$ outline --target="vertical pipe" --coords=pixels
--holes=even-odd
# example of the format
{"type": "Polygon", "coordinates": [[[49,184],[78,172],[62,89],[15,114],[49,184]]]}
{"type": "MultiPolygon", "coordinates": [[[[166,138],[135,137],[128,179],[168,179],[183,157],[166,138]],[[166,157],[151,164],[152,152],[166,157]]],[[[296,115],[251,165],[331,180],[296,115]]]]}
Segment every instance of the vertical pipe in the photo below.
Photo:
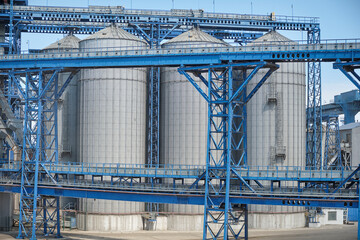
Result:
{"type": "MultiPolygon", "coordinates": [[[[36,144],[35,165],[35,173],[33,199],[33,206],[32,231],[32,235],[31,239],[36,239],[36,223],[37,207],[38,185],[39,165],[39,161],[41,152],[41,148],[40,144],[41,140],[42,122],[43,113],[42,100],[39,98],[37,99],[38,111],[38,116],[36,140],[36,144]]],[[[37,96],[39,97],[41,93],[43,89],[43,73],[40,69],[39,73],[39,80],[38,78],[39,84],[37,91],[37,96]]]]}
{"type": "MultiPolygon", "coordinates": [[[[56,237],[58,238],[62,238],[61,233],[60,218],[60,197],[56,197],[56,201],[57,209],[56,207],[57,215],[57,233],[56,237]]],[[[70,224],[70,230],[71,228],[71,222],[70,224]]],[[[64,219],[65,221],[65,218],[64,219]]]]}
{"type": "Polygon", "coordinates": [[[244,212],[245,210],[245,217],[244,221],[245,220],[244,222],[245,226],[244,225],[245,229],[245,240],[248,240],[248,205],[245,205],[244,212]]]}
{"type": "Polygon", "coordinates": [[[27,157],[26,150],[26,146],[27,138],[26,140],[27,135],[27,131],[28,123],[27,124],[28,118],[28,111],[29,105],[28,101],[29,76],[27,72],[26,76],[25,89],[25,112],[24,116],[23,133],[23,150],[21,166],[21,185],[20,202],[19,211],[20,209],[19,222],[18,234],[17,238],[20,239],[24,238],[23,231],[24,224],[23,226],[23,221],[27,221],[24,219],[23,214],[25,214],[25,211],[23,209],[24,205],[23,203],[24,199],[25,177],[24,175],[26,174],[25,169],[25,162],[27,157]]]}
{"type": "Polygon", "coordinates": [[[209,189],[209,176],[210,156],[210,148],[211,148],[210,144],[211,124],[211,105],[212,101],[211,90],[212,79],[211,70],[209,67],[208,72],[208,96],[209,100],[208,105],[208,126],[207,135],[208,133],[207,140],[207,145],[206,166],[205,185],[204,212],[204,219],[203,236],[203,240],[207,240],[207,227],[208,229],[207,222],[208,201],[209,189]]]}
{"type": "MultiPolygon", "coordinates": [[[[47,230],[48,226],[47,217],[47,207],[46,200],[47,202],[46,198],[43,198],[43,225],[44,223],[43,229],[44,227],[43,231],[45,236],[47,236],[47,230]]],[[[35,221],[34,219],[33,221],[35,221]]]]}
{"type": "Polygon", "coordinates": [[[227,118],[227,122],[226,127],[227,125],[226,154],[226,163],[225,161],[226,167],[226,184],[225,188],[226,188],[225,198],[224,221],[224,239],[228,240],[228,227],[229,229],[228,222],[230,206],[229,196],[230,192],[230,177],[231,173],[232,153],[232,138],[233,116],[233,105],[231,100],[230,99],[233,95],[233,78],[232,74],[233,72],[233,68],[231,65],[228,70],[228,75],[226,78],[226,72],[224,76],[224,81],[228,81],[228,86],[227,101],[227,112],[228,110],[227,118]]]}

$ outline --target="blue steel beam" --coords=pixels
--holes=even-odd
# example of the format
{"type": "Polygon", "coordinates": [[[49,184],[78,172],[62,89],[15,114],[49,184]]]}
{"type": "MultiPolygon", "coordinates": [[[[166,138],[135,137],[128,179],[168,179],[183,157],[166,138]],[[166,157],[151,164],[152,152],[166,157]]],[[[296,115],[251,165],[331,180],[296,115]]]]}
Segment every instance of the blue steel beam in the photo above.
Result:
{"type": "MultiPolygon", "coordinates": [[[[38,25],[30,23],[25,25],[20,22],[18,26],[19,31],[24,32],[45,34],[43,33],[63,34],[67,34],[71,33],[76,34],[92,34],[101,30],[106,27],[110,26],[110,23],[99,26],[89,25],[83,26],[79,26],[67,23],[59,25],[45,25],[47,24],[38,25]]],[[[264,34],[261,32],[247,32],[239,31],[217,30],[211,30],[201,29],[206,33],[219,39],[232,39],[240,43],[246,43],[258,38],[264,34]]],[[[165,29],[161,29],[159,32],[162,40],[167,39],[171,39],[189,30],[188,27],[175,29],[173,30],[166,25],[163,25],[165,29]]],[[[131,27],[125,26],[122,28],[133,35],[142,36],[137,30],[131,27]]],[[[147,35],[151,33],[151,28],[148,26],[144,26],[141,28],[147,35]]]]}
{"type": "MultiPolygon", "coordinates": [[[[62,163],[58,164],[49,162],[40,162],[41,166],[52,175],[72,175],[101,176],[131,178],[166,178],[189,179],[195,179],[197,182],[204,179],[204,173],[207,165],[192,166],[190,165],[159,165],[151,168],[146,164],[106,164],[62,163]]],[[[314,170],[303,167],[284,166],[280,167],[264,166],[240,166],[233,169],[247,181],[255,180],[272,181],[289,181],[312,182],[342,182],[349,176],[355,171],[342,169],[338,170],[334,169],[314,170]]],[[[21,162],[8,164],[7,162],[1,165],[0,169],[0,173],[5,174],[17,172],[21,169],[21,162]]],[[[237,177],[231,176],[232,180],[237,177]]],[[[35,168],[31,165],[31,169],[35,168]]],[[[36,163],[29,163],[33,165],[36,163]]]]}
{"type": "Polygon", "coordinates": [[[163,50],[165,49],[139,50],[105,51],[101,53],[90,52],[47,54],[30,54],[18,55],[0,56],[0,69],[8,70],[14,69],[53,68],[59,67],[62,68],[78,68],[101,67],[126,67],[149,66],[171,66],[190,65],[219,64],[224,61],[242,62],[257,61],[259,59],[270,62],[286,62],[291,61],[308,62],[319,61],[324,62],[347,61],[354,59],[360,59],[360,42],[349,43],[345,46],[341,44],[328,44],[325,46],[321,44],[309,45],[298,45],[288,48],[290,47],[276,47],[262,46],[254,48],[246,47],[230,47],[182,49],[163,50]],[[343,49],[335,49],[341,45],[343,49]]]}
{"type": "MultiPolygon", "coordinates": [[[[43,186],[39,185],[38,190],[39,194],[47,196],[83,198],[88,198],[125,201],[177,204],[204,205],[204,194],[189,194],[163,193],[126,191],[106,190],[97,189],[93,187],[91,188],[76,188],[62,187],[62,188],[51,186],[43,186]]],[[[230,196],[230,203],[235,204],[250,204],[269,205],[292,206],[324,207],[329,208],[358,208],[359,199],[334,199],[314,198],[282,197],[268,197],[230,196]]],[[[20,193],[21,186],[12,184],[10,185],[0,185],[0,192],[20,193]]],[[[222,196],[214,196],[215,202],[221,202],[222,196]]],[[[31,191],[31,188],[27,188],[28,191],[31,191]]]]}
{"type": "Polygon", "coordinates": [[[339,61],[333,64],[333,68],[335,69],[339,69],[356,87],[360,90],[360,78],[359,74],[355,72],[355,70],[360,68],[360,61],[357,61],[353,59],[349,62],[341,63],[339,61]]]}
{"type": "MultiPolygon", "coordinates": [[[[114,22],[121,24],[141,24],[141,27],[146,26],[152,23],[160,23],[171,28],[173,24],[179,24],[186,26],[197,24],[210,30],[219,29],[233,30],[267,31],[275,29],[284,30],[307,31],[319,27],[319,19],[310,17],[301,17],[275,16],[274,14],[266,15],[230,14],[207,13],[202,10],[194,10],[172,9],[171,11],[161,10],[128,10],[121,7],[102,7],[102,6],[86,8],[48,7],[22,7],[14,6],[14,19],[17,21],[25,21],[31,24],[34,20],[40,26],[51,21],[55,24],[71,23],[72,25],[81,26],[88,25],[103,26],[109,23],[114,22]]],[[[6,21],[9,17],[9,6],[0,6],[0,18],[6,21]]]]}

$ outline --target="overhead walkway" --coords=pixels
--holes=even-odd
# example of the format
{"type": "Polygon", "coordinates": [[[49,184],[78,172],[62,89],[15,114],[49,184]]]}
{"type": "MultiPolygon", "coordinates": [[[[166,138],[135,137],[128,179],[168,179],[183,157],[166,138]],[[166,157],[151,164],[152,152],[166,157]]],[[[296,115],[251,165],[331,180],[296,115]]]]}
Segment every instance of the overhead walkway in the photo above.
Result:
{"type": "Polygon", "coordinates": [[[7,55],[0,56],[0,69],[4,70],[17,69],[40,68],[76,68],[99,67],[127,67],[150,66],[178,66],[183,65],[190,66],[197,66],[207,64],[220,64],[225,61],[240,62],[262,61],[281,62],[303,62],[320,61],[324,62],[349,61],[360,61],[360,40],[332,40],[317,44],[304,44],[290,43],[279,46],[278,44],[258,45],[241,47],[203,47],[164,49],[150,49],[144,50],[122,49],[118,50],[106,48],[97,50],[91,49],[84,51],[76,51],[53,53],[21,54],[7,55]]]}

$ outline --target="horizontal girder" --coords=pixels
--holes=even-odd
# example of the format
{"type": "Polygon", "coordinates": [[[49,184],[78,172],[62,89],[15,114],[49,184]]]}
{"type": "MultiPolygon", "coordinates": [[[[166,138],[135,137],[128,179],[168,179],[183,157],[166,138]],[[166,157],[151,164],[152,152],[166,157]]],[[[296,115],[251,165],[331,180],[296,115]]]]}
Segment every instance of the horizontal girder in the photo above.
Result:
{"type": "Polygon", "coordinates": [[[74,68],[103,67],[166,66],[219,64],[225,61],[248,62],[261,60],[272,62],[305,62],[320,61],[324,62],[347,61],[360,60],[360,41],[352,42],[315,44],[273,45],[266,45],[239,47],[223,47],[175,49],[168,49],[129,50],[113,51],[106,49],[103,51],[73,52],[61,53],[10,55],[0,56],[0,69],[18,69],[41,68],[53,67],[74,68]]]}

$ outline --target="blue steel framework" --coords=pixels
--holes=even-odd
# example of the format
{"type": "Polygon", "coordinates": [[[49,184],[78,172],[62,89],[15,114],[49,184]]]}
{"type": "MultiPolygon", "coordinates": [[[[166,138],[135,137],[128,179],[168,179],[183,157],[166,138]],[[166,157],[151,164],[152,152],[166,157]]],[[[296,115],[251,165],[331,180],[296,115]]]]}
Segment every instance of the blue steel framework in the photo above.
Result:
{"type": "Polygon", "coordinates": [[[323,116],[323,121],[326,122],[326,134],[325,145],[324,150],[325,148],[325,153],[323,165],[324,169],[332,168],[341,170],[341,169],[345,167],[345,166],[342,161],[341,152],[340,139],[339,124],[339,120],[337,115],[325,115],[327,116],[323,116]]]}
{"type": "MultiPolygon", "coordinates": [[[[214,81],[208,81],[217,84],[215,85],[210,85],[209,94],[209,107],[213,114],[212,118],[219,118],[227,125],[217,125],[218,122],[214,120],[212,124],[213,132],[209,131],[209,140],[210,136],[214,136],[214,149],[209,148],[208,159],[209,159],[205,176],[208,176],[205,192],[206,200],[206,217],[210,220],[205,222],[204,229],[209,229],[215,239],[222,235],[230,234],[238,238],[243,237],[239,235],[242,234],[246,239],[246,206],[230,204],[230,180],[244,186],[252,192],[255,191],[253,187],[248,184],[243,178],[240,170],[236,168],[236,166],[231,163],[245,164],[239,160],[245,161],[244,154],[236,154],[232,155],[233,151],[238,152],[244,145],[245,135],[240,129],[241,124],[236,126],[236,123],[240,123],[244,121],[244,116],[238,115],[242,110],[245,103],[256,92],[257,88],[253,91],[244,99],[236,97],[245,96],[243,91],[246,84],[257,71],[260,67],[264,67],[266,63],[264,62],[253,62],[251,63],[243,63],[215,66],[209,66],[210,72],[209,79],[214,81]],[[228,86],[236,86],[236,81],[239,85],[240,82],[235,80],[233,84],[229,84],[233,78],[233,67],[238,68],[241,66],[252,66],[254,68],[248,76],[243,77],[243,82],[238,88],[232,89],[228,86]],[[218,233],[216,232],[211,224],[211,219],[215,222],[222,221],[221,226],[218,233]],[[244,224],[243,228],[235,228],[231,226],[231,223],[236,223],[242,222],[244,224]],[[210,162],[210,156],[214,156],[219,157],[218,162],[214,161],[212,166],[210,162]],[[244,218],[239,219],[239,215],[234,215],[233,211],[239,212],[240,209],[243,213],[244,218]],[[216,111],[225,107],[227,107],[222,114],[217,115],[216,111]],[[222,135],[224,142],[215,142],[218,140],[219,134],[222,135]],[[212,153],[215,151],[223,151],[224,156],[212,153]],[[231,168],[231,172],[236,177],[230,178],[230,174],[227,174],[231,168]],[[232,131],[225,126],[232,126],[236,129],[232,131]],[[241,157],[236,160],[231,157],[233,156],[241,157]],[[221,130],[228,130],[226,131],[221,131],[220,126],[225,128],[221,130]],[[225,195],[220,196],[218,195],[221,193],[225,195]],[[233,90],[234,94],[230,94],[233,90]],[[226,165],[226,173],[224,170],[226,165]],[[217,146],[220,149],[216,150],[217,146]],[[222,220],[223,217],[227,219],[222,220]],[[224,94],[223,96],[218,94],[224,94]],[[221,74],[218,73],[219,70],[221,74]]],[[[45,166],[41,164],[40,151],[42,150],[39,145],[34,148],[36,154],[34,159],[36,164],[31,166],[22,167],[23,170],[27,169],[29,170],[22,175],[22,182],[23,199],[26,204],[31,199],[34,204],[37,194],[33,194],[38,191],[37,184],[34,184],[34,188],[32,188],[31,182],[23,181],[30,176],[34,176],[34,183],[38,183],[38,179],[36,179],[39,174],[39,166],[41,166],[41,171],[47,173],[48,171],[45,166]],[[32,189],[30,194],[24,194],[30,189],[32,189]]],[[[202,78],[200,75],[199,69],[205,68],[200,66],[196,72],[196,68],[184,69],[181,71],[188,70],[194,72],[201,80],[206,82],[206,79],[202,78]]],[[[37,145],[43,131],[38,130],[36,135],[32,138],[37,145]]],[[[328,58],[334,58],[328,54],[330,53],[337,55],[339,54],[335,51],[324,52],[322,49],[321,53],[327,55],[328,58]]],[[[271,57],[280,58],[286,58],[279,53],[275,54],[271,52],[271,57]]],[[[26,82],[32,83],[32,79],[37,79],[36,77],[34,78],[28,78],[26,82]]],[[[49,178],[56,182],[55,178],[48,173],[49,178]]],[[[36,98],[24,98],[36,102],[36,98]]],[[[34,207],[32,211],[33,216],[37,214],[34,207]]],[[[295,59],[290,55],[286,57],[293,60],[295,59]]],[[[98,61],[98,65],[104,64],[103,61],[98,61]]],[[[33,120],[44,119],[38,116],[33,120]]],[[[345,184],[341,183],[335,191],[345,184]]],[[[38,65],[39,63],[38,59],[33,62],[38,65]]],[[[25,133],[29,132],[31,133],[34,131],[29,131],[25,128],[25,133]]],[[[32,111],[28,110],[27,109],[26,116],[32,111]]],[[[195,185],[197,185],[200,179],[197,179],[195,185]]],[[[349,178],[345,179],[345,183],[354,175],[349,178]]],[[[259,83],[262,83],[267,79],[265,78],[259,83]]],[[[35,87],[32,85],[27,83],[27,86],[35,87]]],[[[27,162],[23,160],[23,164],[28,164],[27,162]]],[[[25,218],[25,213],[23,218],[28,220],[31,218],[25,218]]],[[[351,53],[353,57],[358,55],[351,53]]],[[[306,184],[309,186],[318,184],[306,184]]],[[[179,61],[190,61],[188,60],[176,60],[179,61]]],[[[3,64],[2,68],[7,68],[3,64]]],[[[16,81],[19,86],[20,81],[16,81]]],[[[22,210],[27,209],[22,206],[22,210]]],[[[205,175],[201,174],[200,178],[205,175]]],[[[217,54],[221,55],[221,51],[217,54]]],[[[309,57],[303,53],[305,57],[309,57]]],[[[45,87],[46,91],[49,87],[45,87]]],[[[41,108],[44,104],[40,104],[41,108]]],[[[41,79],[40,74],[38,79],[41,79]]],[[[45,219],[43,222],[47,222],[45,219]]],[[[206,232],[204,236],[206,238],[206,232]]],[[[261,183],[258,184],[260,187],[261,183]]],[[[143,62],[142,64],[147,64],[143,62]]],[[[47,84],[46,86],[51,86],[47,84]]]]}
{"type": "Polygon", "coordinates": [[[248,239],[248,218],[247,205],[232,205],[230,202],[230,189],[231,181],[238,181],[239,186],[243,184],[251,190],[254,191],[250,185],[246,182],[238,172],[236,168],[247,164],[246,145],[246,104],[266,80],[279,66],[264,62],[256,62],[252,63],[243,63],[184,68],[180,68],[179,72],[185,76],[208,103],[208,128],[207,151],[205,182],[205,199],[203,239],[216,239],[220,238],[227,239],[248,239]],[[258,71],[263,68],[270,68],[254,89],[247,96],[246,91],[246,86],[258,71]],[[194,76],[200,79],[203,84],[207,87],[207,93],[202,90],[203,88],[190,76],[189,72],[192,72],[194,76]],[[225,190],[225,196],[219,199],[218,195],[225,190]],[[230,179],[234,173],[236,178],[230,179]],[[206,74],[204,78],[202,71],[206,74]],[[235,72],[240,70],[241,74],[235,72]],[[249,68],[251,70],[248,75],[249,68]]]}
{"type": "MultiPolygon", "coordinates": [[[[234,95],[229,94],[232,90],[232,84],[226,83],[219,89],[224,90],[225,95],[231,96],[227,101],[227,103],[215,100],[212,102],[213,106],[218,106],[212,109],[214,112],[216,108],[221,109],[226,106],[228,112],[224,112],[223,116],[221,116],[222,120],[227,119],[227,124],[231,123],[235,123],[239,120],[240,125],[233,131],[229,130],[231,128],[228,128],[226,136],[225,130],[222,134],[227,143],[221,142],[216,145],[222,144],[228,148],[226,149],[222,149],[223,152],[227,154],[227,160],[219,158],[218,164],[215,163],[215,167],[213,170],[208,164],[207,169],[207,181],[206,188],[213,187],[211,188],[217,192],[223,189],[226,189],[225,193],[225,197],[221,197],[220,199],[209,194],[209,191],[205,192],[206,199],[213,204],[207,204],[208,201],[205,202],[206,206],[207,212],[209,212],[213,210],[218,211],[218,208],[212,208],[216,205],[222,207],[221,202],[224,202],[225,211],[224,209],[219,210],[225,218],[225,222],[222,224],[223,228],[220,228],[219,233],[223,232],[225,236],[228,234],[228,227],[230,230],[231,234],[237,238],[240,236],[230,229],[234,229],[228,225],[228,219],[229,215],[233,220],[237,221],[240,219],[235,217],[235,215],[230,214],[231,207],[229,203],[229,197],[230,177],[225,177],[223,171],[217,171],[226,165],[226,170],[231,169],[236,176],[236,180],[243,184],[251,190],[251,186],[244,181],[242,181],[242,177],[236,173],[234,166],[231,163],[231,150],[235,151],[239,151],[240,146],[244,147],[245,140],[246,138],[246,134],[240,130],[242,121],[243,123],[245,118],[244,116],[238,116],[233,113],[237,111],[242,113],[245,109],[244,107],[245,103],[241,100],[235,104],[237,95],[244,97],[246,93],[238,94],[241,92],[235,91],[234,95]],[[212,178],[215,176],[211,175],[214,174],[219,177],[221,185],[217,186],[216,184],[211,183],[212,178]],[[242,139],[236,144],[234,146],[231,140],[238,139],[242,139]],[[233,138],[231,138],[231,134],[235,134],[233,138]],[[226,90],[226,85],[230,90],[226,90]],[[209,176],[209,170],[212,173],[209,176]],[[240,104],[243,107],[239,107],[240,104]],[[235,121],[233,119],[235,115],[235,121]],[[239,119],[236,119],[237,116],[239,119]],[[222,163],[224,166],[221,166],[222,163]],[[238,143],[243,142],[240,144],[238,143]]],[[[320,74],[320,63],[310,63],[309,66],[309,87],[311,83],[311,89],[307,92],[309,92],[308,99],[309,106],[312,110],[307,114],[311,121],[308,121],[308,133],[312,134],[307,139],[308,145],[307,143],[308,148],[307,148],[310,153],[308,156],[308,165],[317,168],[319,164],[319,159],[321,159],[321,146],[320,149],[318,143],[321,142],[321,127],[319,131],[319,126],[318,119],[321,123],[321,106],[316,106],[321,103],[320,74]]],[[[37,189],[37,178],[40,164],[44,168],[45,172],[47,172],[43,165],[38,162],[42,160],[40,155],[44,157],[47,154],[40,154],[41,149],[43,149],[46,144],[39,145],[46,131],[43,130],[44,127],[40,127],[41,130],[37,130],[38,134],[31,139],[35,141],[37,145],[35,157],[35,172],[28,171],[22,175],[22,179],[30,176],[34,174],[34,192],[36,193],[37,189]]],[[[297,28],[303,30],[307,29],[308,33],[309,43],[318,43],[320,39],[320,33],[317,22],[309,28],[298,26],[297,28]]],[[[218,75],[215,70],[212,74],[217,75],[214,79],[214,82],[219,81],[222,79],[229,80],[227,81],[231,82],[233,68],[230,65],[224,68],[229,68],[232,70],[225,70],[222,74],[218,75]]],[[[264,23],[269,23],[266,21],[260,21],[261,30],[276,29],[280,29],[277,24],[275,20],[271,19],[273,21],[269,24],[261,24],[264,23]]],[[[35,108],[39,114],[33,119],[37,117],[39,122],[43,121],[42,117],[46,113],[42,113],[42,109],[43,105],[39,103],[37,109],[35,108]]],[[[36,203],[37,194],[32,194],[34,206],[33,213],[36,217],[36,203]]],[[[214,124],[215,132],[211,133],[211,130],[209,133],[209,137],[212,134],[219,134],[218,130],[216,124],[214,124]]],[[[22,183],[22,189],[21,187],[23,193],[31,187],[26,188],[23,180],[22,183]]],[[[210,89],[209,92],[209,97],[212,94],[217,98],[221,99],[221,96],[216,96],[216,91],[212,93],[210,89]]],[[[192,24],[198,24],[203,22],[191,19],[190,18],[192,24]]],[[[259,31],[259,27],[252,26],[252,27],[246,28],[252,31],[255,29],[259,31]]],[[[27,98],[25,103],[32,102],[30,101],[37,102],[33,99],[31,100],[27,98]]],[[[242,157],[239,159],[246,159],[246,156],[243,151],[242,157]]],[[[27,110],[26,113],[26,117],[31,111],[27,110]]],[[[211,226],[206,226],[205,229],[211,229],[211,226]]],[[[288,28],[285,30],[293,30],[295,29],[288,28]]],[[[209,102],[209,109],[211,110],[211,105],[209,102]]],[[[209,148],[209,152],[215,149],[209,148]]],[[[245,82],[248,78],[248,77],[243,79],[245,82]]],[[[36,126],[43,126],[37,123],[36,126]]],[[[24,173],[25,165],[22,168],[24,173]]],[[[253,71],[255,71],[258,66],[257,65],[253,71]]],[[[213,155],[209,153],[208,157],[213,155]]],[[[215,216],[216,215],[207,214],[211,216],[215,216]]],[[[108,18],[109,22],[112,18],[108,18]]],[[[288,23],[280,23],[285,25],[288,23]]],[[[213,69],[217,67],[215,67],[209,67],[213,69]]],[[[215,234],[215,238],[217,238],[217,234],[215,234]]],[[[220,66],[221,69],[225,66],[220,66]]],[[[251,92],[248,96],[251,97],[251,92]]],[[[212,116],[215,117],[216,113],[212,116]]],[[[175,26],[171,26],[172,29],[175,26]]],[[[242,162],[238,162],[239,165],[242,162]]],[[[233,124],[227,125],[232,126],[233,124]]],[[[23,159],[23,164],[25,162],[23,159]]],[[[53,179],[55,183],[55,179],[51,178],[53,179]]],[[[246,213],[246,208],[244,209],[246,213]]],[[[242,88],[240,87],[238,90],[242,88]]],[[[219,118],[221,114],[218,116],[219,118]]],[[[212,219],[216,221],[216,219],[212,219]]],[[[240,25],[239,23],[236,24],[240,25]]],[[[25,130],[26,133],[26,127],[25,130]]]]}
{"type": "Polygon", "coordinates": [[[21,172],[21,187],[20,206],[19,229],[18,238],[29,237],[36,240],[36,231],[42,228],[45,235],[56,233],[60,238],[60,227],[59,198],[40,196],[38,192],[39,171],[44,170],[55,184],[57,180],[50,174],[44,164],[51,162],[58,163],[57,118],[57,102],[63,90],[71,79],[71,75],[63,88],[59,89],[58,80],[58,74],[62,69],[44,69],[20,71],[13,71],[9,72],[9,77],[15,83],[25,102],[25,107],[22,161],[21,172]],[[36,216],[41,216],[42,220],[39,224],[36,220],[36,216]],[[27,188],[30,186],[34,187],[29,192],[27,188]],[[25,86],[21,83],[25,80],[25,86]]]}
{"type": "MultiPolygon", "coordinates": [[[[308,62],[308,75],[307,98],[307,114],[306,118],[307,122],[306,149],[306,165],[310,167],[321,168],[322,166],[321,162],[322,158],[322,112],[321,105],[322,107],[321,98],[321,64],[318,60],[314,62],[308,62]]],[[[316,44],[320,43],[320,28],[316,27],[308,32],[308,44],[316,44]]]]}
{"type": "MultiPolygon", "coordinates": [[[[55,33],[65,32],[84,33],[91,33],[106,26],[106,23],[115,22],[121,24],[126,23],[130,26],[126,30],[141,36],[152,46],[154,42],[158,45],[164,39],[173,37],[187,30],[186,26],[193,25],[200,25],[202,29],[219,38],[224,39],[233,39],[237,42],[243,43],[260,36],[260,32],[272,30],[283,30],[308,31],[308,43],[319,43],[320,39],[320,30],[318,19],[314,18],[304,18],[269,15],[249,17],[248,15],[232,14],[223,15],[219,14],[209,14],[205,13],[201,10],[187,10],[156,11],[126,10],[123,8],[95,8],[91,9],[79,8],[44,8],[40,7],[34,8],[29,7],[15,8],[15,13],[11,4],[11,8],[3,8],[4,13],[3,17],[7,17],[7,9],[10,13],[10,31],[13,31],[13,20],[17,21],[17,32],[25,31],[55,33]],[[54,21],[65,22],[58,24],[48,25],[47,21],[54,21]],[[35,20],[37,21],[37,26],[30,23],[35,20]],[[91,22],[92,26],[84,24],[86,22],[91,22]]],[[[308,93],[307,132],[307,166],[320,167],[321,157],[321,83],[320,62],[313,62],[308,64],[308,93]]],[[[149,137],[150,143],[155,145],[151,154],[156,159],[159,153],[153,150],[158,150],[158,141],[152,141],[157,134],[152,134],[153,131],[158,131],[158,126],[154,128],[151,127],[149,133],[154,137],[149,137]]],[[[159,89],[150,92],[156,95],[159,89]]],[[[20,38],[19,34],[14,38],[20,38]]],[[[157,120],[151,120],[154,124],[157,120]]]]}
{"type": "Polygon", "coordinates": [[[360,90],[360,75],[355,71],[358,69],[360,69],[360,61],[354,61],[354,58],[353,61],[343,63],[339,62],[333,64],[333,68],[335,69],[339,69],[356,87],[360,90]]]}
{"type": "Polygon", "coordinates": [[[355,117],[358,112],[360,112],[360,91],[358,90],[351,90],[353,91],[345,92],[335,96],[333,102],[322,106],[322,109],[323,115],[339,115],[343,114],[344,116],[344,124],[347,124],[355,122],[355,117]]]}

